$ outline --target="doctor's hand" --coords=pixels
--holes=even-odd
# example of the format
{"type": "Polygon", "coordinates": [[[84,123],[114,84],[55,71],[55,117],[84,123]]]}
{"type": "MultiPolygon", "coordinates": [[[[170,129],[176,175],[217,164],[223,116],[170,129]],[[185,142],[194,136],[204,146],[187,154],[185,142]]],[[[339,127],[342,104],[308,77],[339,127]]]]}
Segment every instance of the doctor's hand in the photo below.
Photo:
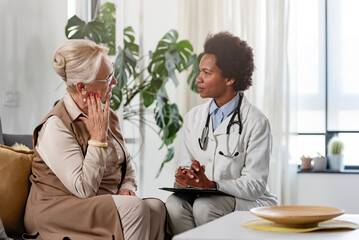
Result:
{"type": "Polygon", "coordinates": [[[205,165],[203,165],[201,166],[199,162],[197,160],[193,159],[192,160],[191,159],[192,163],[190,170],[188,174],[190,178],[191,177],[192,179],[191,174],[196,178],[198,178],[196,173],[200,171],[201,170],[202,170],[204,174],[205,170],[205,165]]]}
{"type": "Polygon", "coordinates": [[[192,159],[192,164],[190,168],[191,169],[183,168],[179,168],[177,174],[180,174],[180,172],[187,175],[190,178],[194,178],[196,182],[199,182],[198,175],[197,177],[197,173],[201,168],[205,173],[205,165],[203,165],[201,166],[199,162],[194,159],[192,159]]]}
{"type": "Polygon", "coordinates": [[[176,183],[181,187],[186,187],[190,186],[193,187],[208,188],[206,189],[211,188],[215,189],[216,188],[216,184],[208,179],[204,173],[204,171],[202,167],[200,167],[198,172],[191,173],[196,175],[196,177],[190,177],[188,173],[190,170],[179,167],[176,176],[175,174],[176,183]]]}

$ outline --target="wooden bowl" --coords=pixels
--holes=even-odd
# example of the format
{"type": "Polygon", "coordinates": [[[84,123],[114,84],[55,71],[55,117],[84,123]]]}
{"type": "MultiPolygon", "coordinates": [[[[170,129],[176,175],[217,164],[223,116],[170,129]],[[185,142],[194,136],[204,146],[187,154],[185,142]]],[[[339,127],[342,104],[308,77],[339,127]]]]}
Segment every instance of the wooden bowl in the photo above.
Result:
{"type": "Polygon", "coordinates": [[[290,227],[297,227],[301,228],[308,227],[314,227],[318,226],[318,223],[324,221],[328,220],[343,214],[345,211],[341,209],[331,207],[317,206],[307,206],[300,205],[296,206],[284,206],[262,207],[254,208],[250,210],[251,213],[257,216],[274,222],[279,225],[290,227]]]}

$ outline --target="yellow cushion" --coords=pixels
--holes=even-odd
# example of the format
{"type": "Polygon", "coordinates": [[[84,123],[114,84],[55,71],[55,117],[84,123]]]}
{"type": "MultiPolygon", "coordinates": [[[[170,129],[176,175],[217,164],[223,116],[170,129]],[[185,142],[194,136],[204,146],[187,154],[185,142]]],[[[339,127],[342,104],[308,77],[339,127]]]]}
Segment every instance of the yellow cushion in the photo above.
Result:
{"type": "Polygon", "coordinates": [[[31,164],[34,157],[34,151],[17,150],[0,144],[0,218],[2,219],[5,229],[8,234],[20,234],[25,231],[23,222],[25,207],[30,185],[29,178],[31,171],[31,164]]]}

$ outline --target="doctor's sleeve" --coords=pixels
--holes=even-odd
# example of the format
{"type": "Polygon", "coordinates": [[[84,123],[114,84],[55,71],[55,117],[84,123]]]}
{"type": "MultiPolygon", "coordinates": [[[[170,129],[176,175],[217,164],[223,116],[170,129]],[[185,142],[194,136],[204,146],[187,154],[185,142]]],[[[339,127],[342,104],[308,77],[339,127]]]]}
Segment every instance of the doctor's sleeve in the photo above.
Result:
{"type": "Polygon", "coordinates": [[[180,144],[179,153],[177,161],[177,169],[179,166],[184,167],[189,169],[192,163],[191,160],[193,158],[191,153],[190,151],[191,137],[190,132],[191,134],[191,129],[188,127],[190,126],[188,114],[186,114],[182,128],[180,136],[180,144]]]}
{"type": "Polygon", "coordinates": [[[249,200],[255,200],[261,197],[266,190],[269,171],[269,167],[272,145],[272,137],[269,122],[266,118],[263,118],[254,123],[252,128],[249,133],[249,140],[247,141],[245,162],[241,172],[241,176],[237,179],[221,180],[217,181],[220,187],[220,190],[238,198],[249,200]]]}

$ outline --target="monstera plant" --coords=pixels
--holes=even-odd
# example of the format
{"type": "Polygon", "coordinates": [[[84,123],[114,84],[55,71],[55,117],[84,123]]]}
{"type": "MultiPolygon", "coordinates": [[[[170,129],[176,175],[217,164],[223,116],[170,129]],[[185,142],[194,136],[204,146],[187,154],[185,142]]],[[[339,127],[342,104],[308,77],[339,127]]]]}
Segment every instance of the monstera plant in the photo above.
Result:
{"type": "Polygon", "coordinates": [[[106,3],[101,6],[94,20],[87,22],[87,23],[75,15],[68,20],[65,31],[67,39],[89,39],[106,46],[110,49],[109,55],[113,55],[117,54],[114,64],[115,74],[118,84],[113,89],[110,101],[110,105],[113,110],[117,110],[122,104],[124,120],[135,121],[139,121],[157,132],[162,141],[160,148],[166,147],[167,151],[166,155],[161,165],[156,177],[158,177],[165,163],[171,161],[174,155],[174,149],[173,142],[182,125],[182,118],[175,103],[171,103],[166,90],[166,84],[171,80],[176,86],[180,83],[175,74],[190,69],[187,81],[193,91],[197,91],[195,80],[199,73],[198,64],[201,56],[194,55],[191,43],[187,40],[178,41],[178,34],[176,30],[171,30],[164,35],[159,41],[155,50],[143,56],[139,56],[139,45],[136,43],[135,34],[131,26],[124,29],[123,49],[119,46],[116,53],[115,42],[115,6],[111,3],[106,3]],[[149,111],[154,114],[155,124],[151,124],[143,119],[139,115],[149,111]],[[141,96],[140,106],[133,104],[133,100],[141,96]],[[140,66],[139,61],[145,62],[140,66]]]}

